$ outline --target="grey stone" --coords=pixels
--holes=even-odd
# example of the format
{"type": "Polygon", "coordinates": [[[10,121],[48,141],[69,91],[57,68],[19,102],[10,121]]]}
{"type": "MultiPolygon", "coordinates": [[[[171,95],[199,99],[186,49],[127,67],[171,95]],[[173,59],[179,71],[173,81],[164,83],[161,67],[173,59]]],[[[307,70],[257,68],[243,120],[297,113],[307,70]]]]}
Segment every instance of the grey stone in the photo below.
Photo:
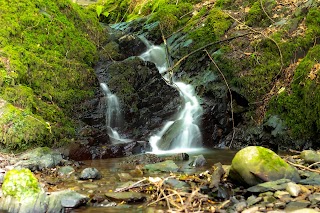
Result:
{"type": "Polygon", "coordinates": [[[298,196],[301,191],[301,187],[298,185],[294,183],[290,182],[287,184],[286,191],[288,191],[289,192],[291,196],[296,197],[298,196]]]}
{"type": "Polygon", "coordinates": [[[99,171],[95,168],[85,168],[81,173],[79,178],[83,180],[94,179],[100,179],[101,177],[101,175],[99,171]]]}
{"type": "Polygon", "coordinates": [[[286,212],[289,212],[290,210],[290,212],[301,209],[306,208],[309,204],[310,206],[310,202],[308,201],[303,200],[301,201],[293,201],[288,203],[285,209],[286,212]]]}
{"type": "Polygon", "coordinates": [[[173,171],[171,172],[176,172],[180,169],[179,168],[172,160],[165,160],[167,161],[160,162],[158,163],[145,165],[144,168],[145,169],[152,172],[153,171],[157,171],[168,172],[173,171]]]}
{"type": "Polygon", "coordinates": [[[247,189],[250,192],[262,192],[273,191],[282,190],[286,189],[287,185],[290,181],[289,179],[281,179],[279,180],[266,182],[264,183],[258,184],[247,189]]]}
{"type": "Polygon", "coordinates": [[[194,167],[199,167],[204,166],[207,162],[204,156],[203,155],[199,155],[195,157],[194,161],[189,164],[194,167]]]}
{"type": "Polygon", "coordinates": [[[58,169],[58,175],[61,176],[69,176],[76,171],[75,170],[72,166],[64,166],[58,169]]]}
{"type": "Polygon", "coordinates": [[[319,162],[320,160],[320,154],[315,151],[311,150],[305,150],[301,152],[300,157],[307,163],[312,163],[319,162]]]}

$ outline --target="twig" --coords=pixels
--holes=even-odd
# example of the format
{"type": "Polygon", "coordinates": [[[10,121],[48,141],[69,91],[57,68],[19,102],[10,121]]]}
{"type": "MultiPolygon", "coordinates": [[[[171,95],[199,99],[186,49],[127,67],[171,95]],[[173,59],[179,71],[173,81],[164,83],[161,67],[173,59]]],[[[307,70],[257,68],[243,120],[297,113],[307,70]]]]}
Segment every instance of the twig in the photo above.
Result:
{"type": "Polygon", "coordinates": [[[320,164],[320,162],[317,162],[313,163],[307,167],[309,168],[313,167],[315,165],[320,164]]]}
{"type": "Polygon", "coordinates": [[[260,0],[260,4],[263,11],[268,18],[270,21],[271,19],[271,22],[275,23],[275,21],[269,16],[265,10],[265,8],[263,6],[262,0],[260,0]]]}
{"type": "Polygon", "coordinates": [[[296,167],[309,171],[313,172],[318,173],[320,174],[320,170],[311,169],[305,166],[293,163],[289,161],[285,161],[288,163],[296,167]]]}
{"type": "Polygon", "coordinates": [[[146,180],[147,180],[147,178],[143,178],[143,179],[138,181],[134,183],[129,186],[121,188],[118,188],[114,191],[116,192],[120,192],[125,191],[129,189],[137,187],[137,185],[141,183],[146,180]]]}
{"type": "Polygon", "coordinates": [[[234,119],[233,106],[232,93],[227,81],[224,75],[220,69],[211,56],[207,50],[206,49],[204,50],[212,62],[216,67],[219,72],[223,78],[224,81],[228,89],[230,97],[230,101],[231,115],[233,131],[232,137],[231,141],[229,145],[229,149],[231,147],[234,139],[235,133],[235,126],[234,119]]]}

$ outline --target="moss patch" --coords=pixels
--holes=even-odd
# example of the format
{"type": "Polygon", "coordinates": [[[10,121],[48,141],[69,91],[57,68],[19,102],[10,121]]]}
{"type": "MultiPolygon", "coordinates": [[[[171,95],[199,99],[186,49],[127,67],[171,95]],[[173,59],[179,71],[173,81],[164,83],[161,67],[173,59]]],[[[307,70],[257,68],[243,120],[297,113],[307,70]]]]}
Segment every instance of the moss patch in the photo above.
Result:
{"type": "Polygon", "coordinates": [[[20,201],[22,201],[26,199],[31,199],[41,191],[39,184],[37,179],[29,169],[24,169],[18,170],[14,169],[7,172],[4,178],[4,181],[2,185],[2,190],[4,195],[10,195],[19,200],[20,201]]]}
{"type": "Polygon", "coordinates": [[[93,95],[93,86],[97,85],[92,67],[97,59],[97,52],[96,47],[102,40],[102,29],[94,13],[66,0],[51,1],[38,0],[34,1],[26,0],[20,1],[14,0],[0,2],[0,58],[0,96],[12,104],[7,107],[6,115],[2,115],[1,122],[2,141],[6,148],[19,148],[24,149],[36,142],[51,145],[60,140],[73,137],[74,129],[70,115],[74,106],[81,101],[93,95]],[[47,134],[47,126],[51,127],[52,137],[47,134]],[[30,131],[39,127],[39,131],[30,131]]]}

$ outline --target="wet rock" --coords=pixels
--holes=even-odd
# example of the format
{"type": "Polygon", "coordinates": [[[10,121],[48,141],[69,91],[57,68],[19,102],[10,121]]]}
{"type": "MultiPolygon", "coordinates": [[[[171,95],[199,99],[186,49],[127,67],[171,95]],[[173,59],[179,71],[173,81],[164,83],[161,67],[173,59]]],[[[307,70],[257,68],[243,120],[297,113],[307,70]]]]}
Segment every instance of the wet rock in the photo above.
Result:
{"type": "Polygon", "coordinates": [[[121,54],[126,58],[133,56],[137,56],[143,53],[147,49],[146,45],[142,42],[142,40],[135,35],[133,34],[127,34],[119,38],[119,49],[121,54]]]}
{"type": "Polygon", "coordinates": [[[64,194],[61,199],[61,204],[63,207],[70,208],[75,208],[84,204],[86,204],[89,199],[89,198],[74,191],[69,191],[64,194]]]}
{"type": "Polygon", "coordinates": [[[46,201],[47,196],[45,193],[41,192],[41,193],[36,194],[25,199],[20,201],[12,196],[8,196],[2,197],[0,199],[0,211],[4,210],[5,212],[16,213],[30,213],[37,212],[42,213],[47,212],[47,199],[46,201]]]}
{"type": "Polygon", "coordinates": [[[174,122],[169,128],[166,132],[161,138],[158,142],[157,145],[160,150],[168,150],[170,149],[173,142],[176,138],[180,135],[182,127],[184,123],[184,121],[180,119],[175,121],[174,122]]]}
{"type": "Polygon", "coordinates": [[[281,179],[279,180],[266,182],[264,183],[258,184],[247,189],[250,192],[266,192],[271,191],[282,190],[286,189],[287,185],[290,181],[289,179],[281,179]]]}
{"type": "Polygon", "coordinates": [[[298,196],[301,191],[301,190],[300,186],[294,183],[290,182],[287,184],[286,191],[288,191],[291,196],[296,197],[298,196]]]}
{"type": "Polygon", "coordinates": [[[65,166],[58,169],[58,175],[61,176],[69,177],[71,174],[75,172],[75,169],[71,166],[65,166]]]}
{"type": "Polygon", "coordinates": [[[245,209],[247,205],[246,202],[240,202],[235,204],[235,209],[237,212],[241,212],[245,209]]]}
{"type": "Polygon", "coordinates": [[[132,176],[128,173],[118,173],[118,175],[120,179],[121,182],[127,181],[132,179],[132,176]]]}
{"type": "Polygon", "coordinates": [[[34,149],[23,154],[19,157],[19,161],[13,166],[16,168],[27,168],[31,170],[32,171],[41,170],[47,168],[51,168],[55,167],[63,162],[63,159],[61,154],[50,149],[51,148],[44,147],[41,147],[34,149]]]}
{"type": "Polygon", "coordinates": [[[101,177],[101,175],[99,171],[95,168],[85,168],[81,173],[79,177],[79,178],[83,180],[94,179],[100,179],[101,177]]]}
{"type": "Polygon", "coordinates": [[[284,178],[290,179],[295,182],[300,181],[300,177],[297,170],[288,164],[276,154],[272,151],[263,147],[255,146],[251,146],[243,149],[238,152],[233,159],[229,174],[229,177],[234,180],[250,186],[256,185],[260,183],[269,181],[273,181],[284,178]]]}
{"type": "Polygon", "coordinates": [[[312,163],[319,162],[320,160],[320,154],[318,152],[311,150],[305,150],[301,152],[300,157],[307,163],[312,163]]]}
{"type": "Polygon", "coordinates": [[[195,159],[188,165],[195,167],[199,167],[204,166],[207,162],[203,155],[198,155],[200,156],[195,156],[195,159]]]}
{"type": "Polygon", "coordinates": [[[249,207],[260,202],[262,199],[262,197],[257,197],[253,195],[247,198],[247,204],[249,207]]]}
{"type": "Polygon", "coordinates": [[[89,199],[89,198],[74,191],[70,190],[65,190],[61,191],[53,192],[48,196],[47,201],[48,205],[47,208],[47,212],[50,213],[63,212],[65,207],[75,208],[86,203],[89,199]]]}
{"type": "Polygon", "coordinates": [[[190,188],[190,185],[187,183],[183,181],[180,181],[176,179],[174,179],[170,178],[166,180],[165,183],[170,185],[172,188],[177,189],[184,189],[186,190],[190,188]]]}
{"type": "Polygon", "coordinates": [[[309,203],[311,202],[304,200],[300,201],[293,201],[288,203],[285,209],[286,212],[293,212],[291,211],[302,209],[307,207],[311,204],[309,203]]]}
{"type": "Polygon", "coordinates": [[[106,197],[119,202],[124,201],[128,203],[137,202],[142,202],[146,200],[146,195],[142,194],[143,193],[133,192],[107,192],[109,193],[105,193],[105,195],[106,197]]]}
{"type": "Polygon", "coordinates": [[[148,170],[150,172],[158,171],[165,172],[177,172],[179,168],[172,160],[167,160],[159,163],[144,165],[144,169],[148,170]]]}
{"type": "Polygon", "coordinates": [[[320,193],[319,192],[317,193],[311,194],[308,198],[311,203],[311,204],[315,204],[319,205],[320,203],[320,193]]]}

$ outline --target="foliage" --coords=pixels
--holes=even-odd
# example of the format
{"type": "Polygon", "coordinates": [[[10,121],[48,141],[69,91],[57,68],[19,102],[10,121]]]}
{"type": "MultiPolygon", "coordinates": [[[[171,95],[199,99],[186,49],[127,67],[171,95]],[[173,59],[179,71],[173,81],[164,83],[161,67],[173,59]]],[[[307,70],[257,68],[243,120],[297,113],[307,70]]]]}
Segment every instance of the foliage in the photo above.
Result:
{"type": "Polygon", "coordinates": [[[254,2],[251,8],[250,9],[248,14],[246,18],[246,24],[249,26],[255,26],[266,27],[270,25],[271,23],[269,19],[267,17],[268,11],[270,14],[270,12],[275,5],[277,3],[273,0],[262,0],[264,1],[259,0],[255,2],[254,2]],[[261,4],[261,2],[263,7],[262,9],[261,4]]]}
{"type": "Polygon", "coordinates": [[[102,29],[97,20],[95,13],[83,9],[67,0],[50,1],[38,0],[33,1],[27,0],[0,1],[0,22],[1,26],[0,33],[0,96],[13,104],[10,109],[16,119],[1,119],[2,125],[7,125],[11,122],[18,122],[18,117],[24,113],[37,119],[27,118],[21,119],[22,125],[14,124],[14,131],[20,133],[13,139],[10,135],[2,137],[0,142],[11,148],[19,147],[25,149],[39,139],[39,143],[44,143],[46,138],[48,144],[52,144],[54,139],[58,141],[61,139],[71,137],[74,133],[70,117],[66,115],[71,113],[73,106],[80,101],[93,95],[93,87],[95,83],[95,77],[92,67],[97,59],[97,52],[96,47],[102,40],[102,29]],[[50,122],[53,136],[47,137],[47,134],[41,135],[46,129],[46,122],[50,122]],[[31,132],[32,128],[43,126],[45,130],[39,129],[38,133],[31,132]],[[27,125],[26,130],[18,131],[17,126],[27,125]],[[22,133],[26,133],[27,137],[22,137],[22,133]],[[35,126],[31,127],[33,122],[35,126]]]}
{"type": "Polygon", "coordinates": [[[287,124],[292,130],[294,136],[301,138],[317,138],[317,133],[320,129],[320,117],[319,113],[320,107],[320,87],[318,73],[320,66],[319,67],[320,58],[319,54],[320,50],[320,44],[316,45],[308,49],[306,49],[314,44],[314,39],[320,36],[320,13],[317,8],[313,8],[309,12],[306,18],[307,29],[304,37],[299,39],[301,45],[297,44],[293,46],[297,49],[300,48],[304,48],[307,53],[305,57],[300,62],[295,71],[291,87],[280,93],[273,100],[270,107],[270,112],[275,112],[280,114],[287,124]]]}
{"type": "Polygon", "coordinates": [[[41,192],[41,188],[40,187],[37,179],[29,169],[20,169],[22,170],[12,169],[14,170],[7,171],[5,175],[3,184],[2,185],[2,190],[4,195],[10,195],[19,200],[19,201],[23,201],[23,200],[32,198],[36,195],[41,192]]]}

